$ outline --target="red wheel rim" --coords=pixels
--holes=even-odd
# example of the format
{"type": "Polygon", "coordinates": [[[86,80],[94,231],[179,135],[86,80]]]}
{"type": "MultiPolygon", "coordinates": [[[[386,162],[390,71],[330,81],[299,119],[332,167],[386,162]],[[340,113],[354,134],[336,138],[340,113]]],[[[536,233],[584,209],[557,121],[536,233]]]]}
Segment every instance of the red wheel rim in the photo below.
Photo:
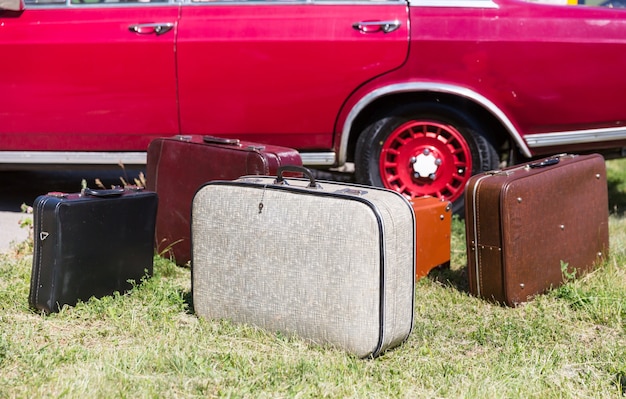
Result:
{"type": "Polygon", "coordinates": [[[380,174],[385,187],[399,192],[410,198],[429,195],[453,201],[462,195],[465,185],[471,174],[472,169],[471,152],[466,140],[458,130],[451,126],[432,121],[410,121],[400,126],[392,132],[383,145],[380,158],[380,174]]]}

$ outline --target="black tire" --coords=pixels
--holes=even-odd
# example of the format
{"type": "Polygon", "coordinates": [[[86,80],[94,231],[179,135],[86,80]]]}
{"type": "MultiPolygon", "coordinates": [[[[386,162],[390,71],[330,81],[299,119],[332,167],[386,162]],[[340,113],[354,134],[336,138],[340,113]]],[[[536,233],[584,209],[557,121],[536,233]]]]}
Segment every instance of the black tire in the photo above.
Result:
{"type": "Polygon", "coordinates": [[[410,198],[428,195],[442,197],[452,201],[454,212],[462,216],[464,200],[463,192],[469,176],[485,171],[496,169],[499,163],[498,154],[478,122],[469,116],[450,106],[433,102],[407,104],[397,108],[390,114],[376,121],[364,129],[357,141],[355,157],[355,178],[358,183],[388,188],[399,192],[410,198]]]}

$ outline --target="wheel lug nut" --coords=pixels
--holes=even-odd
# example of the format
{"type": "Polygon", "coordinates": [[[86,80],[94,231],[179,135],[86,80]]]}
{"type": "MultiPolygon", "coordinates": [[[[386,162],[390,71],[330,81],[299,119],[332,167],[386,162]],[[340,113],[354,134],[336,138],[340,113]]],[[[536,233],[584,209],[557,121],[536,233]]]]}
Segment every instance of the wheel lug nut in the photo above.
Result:
{"type": "Polygon", "coordinates": [[[424,149],[423,152],[424,155],[428,155],[430,154],[430,150],[428,149],[424,149]]]}
{"type": "Polygon", "coordinates": [[[420,178],[420,174],[416,172],[415,172],[413,176],[415,177],[413,178],[420,178]]]}
{"type": "Polygon", "coordinates": [[[440,166],[442,164],[442,160],[439,158],[438,157],[435,161],[435,165],[440,166]]]}
{"type": "Polygon", "coordinates": [[[435,180],[436,179],[436,175],[435,173],[431,173],[429,176],[429,177],[431,180],[435,180]]]}
{"type": "Polygon", "coordinates": [[[417,160],[417,158],[415,157],[411,157],[409,161],[410,161],[411,164],[414,164],[417,160]]]}

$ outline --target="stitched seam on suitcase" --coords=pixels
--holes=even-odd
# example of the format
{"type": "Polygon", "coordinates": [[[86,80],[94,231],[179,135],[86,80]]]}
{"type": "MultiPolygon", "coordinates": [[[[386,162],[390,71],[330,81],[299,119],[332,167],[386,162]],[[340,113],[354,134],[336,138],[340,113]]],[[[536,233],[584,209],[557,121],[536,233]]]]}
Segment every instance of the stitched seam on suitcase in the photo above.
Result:
{"type": "Polygon", "coordinates": [[[269,166],[267,157],[271,154],[266,154],[254,148],[250,148],[246,157],[246,174],[254,174],[269,175],[269,166]],[[259,160],[263,170],[258,172],[250,168],[251,164],[255,159],[259,160]]]}
{"type": "MultiPolygon", "coordinates": [[[[476,265],[477,273],[477,284],[479,295],[484,292],[483,281],[483,273],[481,253],[480,253],[478,244],[480,241],[480,229],[476,229],[478,230],[476,240],[477,238],[475,251],[477,255],[478,253],[476,265]]],[[[477,208],[480,209],[480,196],[477,192],[477,198],[476,200],[477,208]]],[[[477,212],[476,224],[478,227],[480,222],[479,220],[480,216],[480,212],[477,212]]]]}
{"type": "Polygon", "coordinates": [[[39,215],[39,235],[33,239],[37,240],[38,252],[38,259],[36,259],[37,265],[37,278],[35,282],[34,303],[35,307],[39,302],[39,294],[40,292],[39,287],[41,279],[42,262],[43,254],[43,243],[41,239],[41,234],[43,231],[43,213],[46,202],[50,199],[46,198],[40,202],[38,211],[39,215]]]}
{"type": "Polygon", "coordinates": [[[483,291],[482,282],[482,268],[480,267],[481,261],[479,252],[478,245],[480,241],[479,216],[480,212],[478,212],[480,202],[478,192],[479,185],[482,180],[488,176],[483,176],[477,180],[473,188],[473,210],[474,222],[473,226],[474,232],[474,264],[476,284],[477,296],[480,296],[483,291]]]}

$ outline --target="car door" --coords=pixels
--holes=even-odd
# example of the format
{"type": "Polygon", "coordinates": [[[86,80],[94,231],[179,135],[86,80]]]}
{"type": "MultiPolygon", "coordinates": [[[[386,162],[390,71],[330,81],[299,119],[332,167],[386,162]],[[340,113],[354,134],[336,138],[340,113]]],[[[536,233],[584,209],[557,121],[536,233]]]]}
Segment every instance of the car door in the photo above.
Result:
{"type": "Polygon", "coordinates": [[[2,45],[2,60],[0,70],[0,150],[120,151],[145,149],[151,137],[178,133],[174,46],[179,6],[173,3],[136,2],[95,2],[88,0],[58,3],[53,0],[26,0],[26,10],[19,12],[0,12],[0,41],[2,45]]]}
{"type": "Polygon", "coordinates": [[[331,148],[334,125],[341,105],[350,94],[364,82],[402,65],[407,57],[409,36],[406,1],[299,1],[285,0],[237,2],[227,0],[193,1],[183,6],[177,45],[181,126],[182,133],[209,134],[237,137],[306,149],[331,148]]]}

